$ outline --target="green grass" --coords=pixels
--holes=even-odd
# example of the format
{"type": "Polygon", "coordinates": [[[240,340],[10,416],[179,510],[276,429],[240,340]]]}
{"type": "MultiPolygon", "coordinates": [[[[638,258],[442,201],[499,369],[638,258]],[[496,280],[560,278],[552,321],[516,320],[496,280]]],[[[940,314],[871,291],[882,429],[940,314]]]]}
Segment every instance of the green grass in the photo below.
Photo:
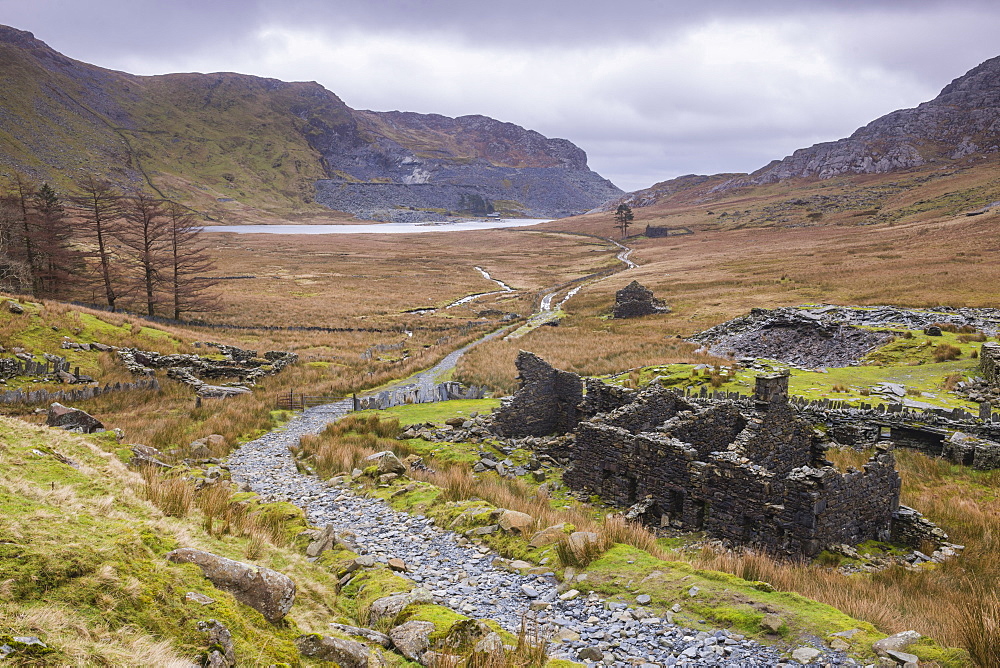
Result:
{"type": "Polygon", "coordinates": [[[441,402],[404,405],[384,410],[359,412],[359,416],[374,413],[386,418],[397,418],[401,425],[420,424],[429,422],[439,424],[452,417],[467,417],[475,413],[484,414],[489,412],[500,405],[500,399],[481,399],[479,400],[457,400],[441,402]]]}
{"type": "MultiPolygon", "coordinates": [[[[19,635],[38,635],[55,650],[48,659],[56,663],[124,663],[143,660],[130,655],[147,638],[165,639],[181,655],[193,655],[204,648],[203,635],[196,628],[197,620],[214,616],[232,631],[239,657],[260,656],[263,661],[296,663],[299,657],[291,641],[299,634],[294,620],[275,626],[267,623],[259,613],[212,586],[195,566],[169,564],[162,555],[185,544],[180,521],[164,521],[157,510],[131,493],[119,463],[82,439],[0,418],[0,469],[4,470],[0,493],[0,554],[0,578],[6,593],[0,605],[0,626],[19,635]],[[206,608],[183,601],[188,591],[203,593],[216,601],[206,608]],[[82,644],[73,627],[89,628],[94,637],[106,637],[102,643],[82,644]],[[27,626],[21,620],[36,618],[59,619],[50,629],[27,626]],[[75,461],[79,469],[63,463],[50,454],[56,452],[75,461]]],[[[242,559],[240,540],[202,540],[196,546],[233,558],[242,559]]]]}

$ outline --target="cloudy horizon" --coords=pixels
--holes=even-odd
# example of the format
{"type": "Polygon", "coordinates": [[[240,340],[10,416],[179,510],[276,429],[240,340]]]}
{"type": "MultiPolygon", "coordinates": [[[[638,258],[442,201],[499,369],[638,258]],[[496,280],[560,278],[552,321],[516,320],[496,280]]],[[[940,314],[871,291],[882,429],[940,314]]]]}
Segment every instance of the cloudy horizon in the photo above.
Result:
{"type": "Polygon", "coordinates": [[[510,0],[501,6],[457,0],[372,0],[362,3],[289,0],[285,2],[102,0],[80,3],[0,0],[0,22],[30,32],[67,56],[103,67],[138,74],[231,71],[291,81],[318,81],[355,109],[398,110],[456,116],[479,114],[569,140],[587,152],[591,168],[628,191],[687,173],[750,172],[799,148],[844,137],[881,115],[930,100],[947,84],[981,62],[998,55],[993,38],[1000,30],[1000,7],[985,0],[840,1],[822,4],[780,0],[762,0],[751,7],[737,0],[706,2],[628,0],[613,4],[583,0],[510,0]]]}

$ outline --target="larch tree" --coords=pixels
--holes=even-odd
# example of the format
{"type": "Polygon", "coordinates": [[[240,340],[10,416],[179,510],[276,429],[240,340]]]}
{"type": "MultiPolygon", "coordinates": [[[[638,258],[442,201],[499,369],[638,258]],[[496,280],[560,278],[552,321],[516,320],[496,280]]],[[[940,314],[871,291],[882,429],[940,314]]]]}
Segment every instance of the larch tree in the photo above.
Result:
{"type": "Polygon", "coordinates": [[[193,311],[205,312],[218,308],[218,298],[211,293],[211,288],[218,283],[204,274],[216,269],[202,235],[201,225],[197,224],[193,216],[177,204],[173,203],[168,206],[171,272],[169,279],[169,289],[172,299],[173,319],[180,319],[181,313],[193,311]]]}
{"type": "Polygon", "coordinates": [[[36,270],[36,234],[31,203],[34,189],[29,179],[19,172],[14,172],[11,178],[12,191],[10,197],[12,214],[16,219],[11,226],[11,249],[12,255],[16,253],[16,258],[23,261],[27,269],[29,283],[33,293],[39,288],[36,270]]]}
{"type": "Polygon", "coordinates": [[[89,241],[96,245],[93,256],[106,302],[112,313],[117,309],[116,303],[121,295],[116,288],[121,282],[121,273],[123,261],[114,250],[114,240],[122,231],[122,207],[121,197],[110,183],[88,175],[76,182],[76,194],[71,198],[82,217],[83,223],[82,227],[89,241]]]}
{"type": "Polygon", "coordinates": [[[164,277],[163,272],[169,265],[170,241],[170,218],[163,202],[142,191],[138,191],[130,196],[122,199],[123,213],[126,224],[121,231],[119,238],[138,270],[139,278],[139,287],[145,296],[147,316],[156,315],[156,308],[160,299],[160,291],[164,277]]]}

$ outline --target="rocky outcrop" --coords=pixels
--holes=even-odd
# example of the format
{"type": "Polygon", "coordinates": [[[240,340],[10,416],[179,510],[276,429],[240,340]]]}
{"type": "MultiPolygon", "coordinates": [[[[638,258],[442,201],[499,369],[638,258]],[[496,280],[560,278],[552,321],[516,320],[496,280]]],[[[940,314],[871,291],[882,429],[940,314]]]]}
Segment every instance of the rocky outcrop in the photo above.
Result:
{"type": "Polygon", "coordinates": [[[63,56],[27,32],[0,25],[0,59],[5,65],[8,99],[33,99],[33,105],[0,105],[0,130],[13,139],[4,152],[8,166],[21,167],[39,179],[57,183],[82,165],[124,186],[148,180],[151,170],[142,169],[147,155],[157,155],[157,174],[198,185],[197,206],[224,212],[223,203],[234,201],[286,208],[318,203],[368,219],[414,221],[442,218],[445,212],[482,217],[495,209],[504,215],[551,218],[583,212],[623,192],[587,167],[585,152],[565,139],[546,138],[537,132],[477,114],[453,118],[431,114],[352,110],[336,95],[314,82],[291,82],[232,73],[192,73],[142,77],[95,67],[63,56]],[[192,151],[212,153],[211,166],[180,158],[192,151]],[[127,143],[118,132],[120,127],[130,134],[127,143]],[[254,128],[252,141],[246,135],[247,128],[254,128]]]}
{"type": "Polygon", "coordinates": [[[617,319],[632,318],[661,313],[667,313],[671,311],[663,301],[655,298],[651,290],[643,286],[637,281],[633,280],[630,284],[616,292],[615,303],[613,309],[613,317],[617,319]]]}
{"type": "Polygon", "coordinates": [[[208,648],[203,664],[207,668],[229,668],[236,665],[236,659],[234,645],[231,633],[226,626],[214,619],[206,621],[199,621],[197,625],[198,630],[208,634],[207,641],[208,648]]]}
{"type": "Polygon", "coordinates": [[[47,426],[61,428],[66,430],[89,434],[106,429],[104,425],[96,418],[81,410],[64,406],[59,403],[53,403],[48,410],[46,422],[47,426]]]}
{"type": "Polygon", "coordinates": [[[937,97],[914,108],[892,112],[859,129],[847,138],[802,149],[747,176],[734,179],[718,187],[720,191],[750,185],[768,184],[792,178],[828,178],[844,174],[874,174],[921,166],[930,161],[955,161],[971,154],[995,153],[1000,149],[996,137],[997,126],[1000,121],[1000,56],[986,61],[945,87],[937,97]]]}
{"type": "Polygon", "coordinates": [[[295,597],[296,589],[294,582],[284,574],[270,569],[240,562],[192,548],[182,548],[169,552],[164,556],[173,563],[191,563],[197,565],[202,571],[205,577],[218,588],[231,594],[239,601],[258,611],[270,622],[277,622],[285,616],[291,607],[295,597]]]}
{"type": "Polygon", "coordinates": [[[572,430],[578,421],[578,407],[583,398],[583,385],[579,376],[573,373],[557,370],[533,353],[520,350],[516,362],[521,386],[512,398],[507,398],[494,415],[494,429],[504,436],[542,436],[554,433],[564,433],[572,430]]]}
{"type": "Polygon", "coordinates": [[[336,178],[318,181],[316,200],[329,207],[354,213],[362,218],[408,222],[441,219],[441,209],[456,214],[484,216],[495,211],[507,216],[553,218],[582,213],[606,200],[621,194],[621,190],[588,168],[586,154],[568,140],[548,138],[526,128],[478,115],[453,118],[432,114],[355,111],[359,129],[371,142],[347,142],[335,137],[314,140],[336,178]]]}
{"type": "Polygon", "coordinates": [[[434,624],[427,621],[411,620],[390,630],[389,636],[397,651],[409,660],[420,662],[424,653],[430,648],[430,636],[435,630],[434,624]]]}
{"type": "Polygon", "coordinates": [[[193,387],[199,396],[209,398],[225,398],[251,392],[248,388],[265,376],[277,373],[297,360],[298,356],[293,352],[270,351],[259,357],[256,351],[218,344],[208,344],[219,349],[223,359],[191,354],[164,354],[131,348],[120,348],[116,352],[131,374],[152,376],[155,369],[166,369],[168,377],[193,387]],[[219,379],[232,378],[237,380],[234,384],[224,385],[208,384],[202,378],[219,379]]]}

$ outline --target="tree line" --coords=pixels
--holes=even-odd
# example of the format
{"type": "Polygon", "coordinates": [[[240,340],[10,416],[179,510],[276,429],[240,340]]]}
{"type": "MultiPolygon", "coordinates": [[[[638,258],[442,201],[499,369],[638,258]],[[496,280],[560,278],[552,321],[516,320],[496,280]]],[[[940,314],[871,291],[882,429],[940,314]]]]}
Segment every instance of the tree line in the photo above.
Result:
{"type": "Polygon", "coordinates": [[[132,310],[179,319],[184,312],[208,312],[218,305],[211,288],[217,283],[205,274],[215,269],[196,218],[178,204],[151,196],[143,191],[123,192],[107,181],[88,176],[81,178],[66,195],[60,195],[47,183],[38,184],[21,173],[14,173],[0,190],[0,289],[50,298],[80,298],[105,305],[111,310],[132,310]]]}

